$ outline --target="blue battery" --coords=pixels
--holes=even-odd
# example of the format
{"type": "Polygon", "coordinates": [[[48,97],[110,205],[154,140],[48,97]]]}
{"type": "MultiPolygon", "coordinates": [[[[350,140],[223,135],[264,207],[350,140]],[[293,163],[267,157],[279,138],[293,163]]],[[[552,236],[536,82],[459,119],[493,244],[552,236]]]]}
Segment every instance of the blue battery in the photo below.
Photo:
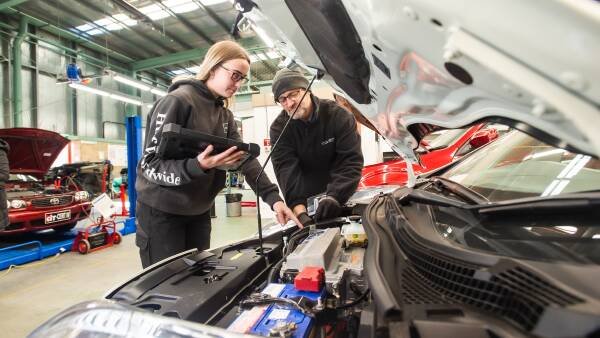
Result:
{"type": "MultiPolygon", "coordinates": [[[[251,333],[263,336],[269,336],[270,330],[276,326],[283,325],[295,324],[295,329],[290,337],[299,338],[308,338],[313,326],[313,318],[305,315],[300,311],[289,305],[273,304],[269,306],[260,319],[252,328],[251,333]]],[[[305,297],[316,302],[320,296],[323,301],[325,300],[325,288],[320,292],[314,292],[300,291],[295,289],[293,284],[283,284],[283,290],[279,293],[279,297],[286,298],[305,297]]],[[[271,289],[282,286],[281,284],[270,283],[264,290],[271,289]]]]}

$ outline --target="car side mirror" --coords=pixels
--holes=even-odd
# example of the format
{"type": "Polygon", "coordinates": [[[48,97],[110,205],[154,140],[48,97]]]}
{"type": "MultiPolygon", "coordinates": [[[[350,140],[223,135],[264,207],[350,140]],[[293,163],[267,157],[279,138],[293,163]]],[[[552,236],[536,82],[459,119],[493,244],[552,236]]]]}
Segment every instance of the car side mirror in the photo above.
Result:
{"type": "Polygon", "coordinates": [[[478,148],[494,140],[498,137],[498,131],[494,128],[485,128],[478,131],[470,138],[469,143],[473,149],[478,148]]]}

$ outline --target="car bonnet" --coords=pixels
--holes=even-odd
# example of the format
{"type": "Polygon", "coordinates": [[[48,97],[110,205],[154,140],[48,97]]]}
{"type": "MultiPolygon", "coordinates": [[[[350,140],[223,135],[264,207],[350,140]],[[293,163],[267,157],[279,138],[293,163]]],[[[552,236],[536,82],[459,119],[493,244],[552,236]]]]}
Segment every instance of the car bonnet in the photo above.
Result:
{"type": "Polygon", "coordinates": [[[458,128],[481,121],[493,121],[507,124],[555,146],[600,157],[600,135],[597,131],[600,99],[600,70],[596,60],[600,52],[600,4],[594,1],[546,1],[542,2],[485,0],[440,2],[433,0],[406,1],[386,0],[284,1],[256,0],[257,6],[245,14],[259,35],[287,56],[285,65],[325,70],[326,80],[346,97],[392,143],[395,150],[409,160],[417,161],[416,149],[420,140],[429,132],[442,128],[458,128]]]}
{"type": "Polygon", "coordinates": [[[31,128],[10,128],[6,129],[0,129],[0,139],[4,140],[9,144],[10,148],[8,155],[10,172],[14,174],[30,174],[40,178],[47,173],[50,167],[54,162],[62,150],[69,142],[69,140],[57,133],[46,130],[31,128]]]}

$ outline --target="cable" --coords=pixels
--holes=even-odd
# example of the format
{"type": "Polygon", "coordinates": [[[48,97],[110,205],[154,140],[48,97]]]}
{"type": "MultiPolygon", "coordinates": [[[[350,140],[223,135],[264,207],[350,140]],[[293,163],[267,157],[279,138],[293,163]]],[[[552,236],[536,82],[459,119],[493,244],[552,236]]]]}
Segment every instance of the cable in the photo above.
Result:
{"type": "Polygon", "coordinates": [[[256,293],[251,295],[249,299],[246,299],[240,302],[240,307],[243,308],[246,306],[250,307],[258,305],[279,304],[290,305],[302,312],[303,314],[314,318],[315,315],[312,309],[308,308],[308,301],[305,297],[301,297],[298,302],[288,298],[272,297],[268,295],[259,293],[256,293]],[[301,304],[303,300],[307,306],[302,306],[301,304]]]}
{"type": "Polygon", "coordinates": [[[17,265],[11,264],[6,271],[1,274],[0,278],[2,278],[6,276],[13,270],[18,269],[22,269],[44,265],[53,261],[57,259],[65,250],[61,248],[63,251],[57,253],[53,256],[47,259],[40,262],[32,263],[21,265],[17,265]]]}
{"type": "Polygon", "coordinates": [[[336,306],[336,309],[343,309],[352,307],[357,305],[361,302],[366,298],[370,291],[371,290],[367,288],[364,292],[364,293],[359,296],[358,298],[353,301],[352,302],[336,306]]]}

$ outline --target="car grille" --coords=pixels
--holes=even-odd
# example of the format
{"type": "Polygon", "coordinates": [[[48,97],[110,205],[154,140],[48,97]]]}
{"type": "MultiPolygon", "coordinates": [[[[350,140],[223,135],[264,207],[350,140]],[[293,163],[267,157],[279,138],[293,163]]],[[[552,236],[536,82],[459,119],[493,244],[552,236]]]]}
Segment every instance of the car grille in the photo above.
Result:
{"type": "Polygon", "coordinates": [[[33,207],[42,208],[61,206],[63,206],[71,204],[73,200],[73,196],[69,195],[63,195],[65,196],[48,197],[35,199],[31,200],[31,204],[33,207]]]}
{"type": "Polygon", "coordinates": [[[426,291],[431,288],[447,298],[485,310],[504,317],[518,326],[528,331],[533,329],[543,313],[544,309],[550,306],[564,307],[583,302],[583,300],[553,285],[531,272],[511,263],[500,269],[495,269],[494,273],[485,267],[472,264],[432,251],[414,240],[402,225],[399,225],[397,238],[400,246],[407,256],[410,264],[402,273],[402,278],[405,282],[403,292],[406,303],[423,304],[439,303],[442,299],[426,291]]]}

